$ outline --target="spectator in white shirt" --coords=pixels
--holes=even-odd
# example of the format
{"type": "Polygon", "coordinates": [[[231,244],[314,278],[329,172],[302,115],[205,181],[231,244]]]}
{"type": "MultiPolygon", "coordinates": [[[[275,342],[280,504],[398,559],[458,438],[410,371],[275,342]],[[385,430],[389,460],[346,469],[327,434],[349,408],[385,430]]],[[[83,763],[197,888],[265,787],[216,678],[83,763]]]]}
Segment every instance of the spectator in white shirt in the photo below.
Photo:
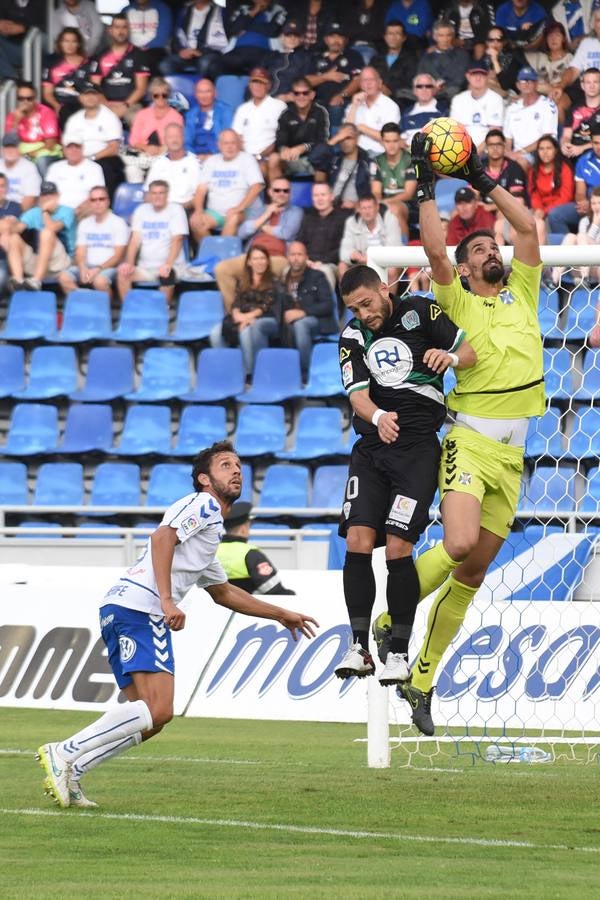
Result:
{"type": "Polygon", "coordinates": [[[124,166],[119,154],[123,131],[121,120],[107,107],[101,104],[101,95],[99,87],[88,81],[82,88],[80,94],[80,103],[83,108],[70,116],[66,123],[62,138],[63,146],[73,142],[80,143],[83,147],[83,155],[99,164],[103,171],[106,186],[111,200],[117,187],[124,179],[124,166]]]}
{"type": "Polygon", "coordinates": [[[181,204],[169,202],[169,187],[166,181],[157,180],[150,183],[147,195],[148,201],[137,207],[133,214],[131,222],[131,237],[127,248],[125,261],[118,267],[117,281],[119,294],[122,300],[136,281],[157,282],[169,302],[172,298],[175,284],[186,264],[183,246],[189,231],[185,212],[181,204]]]}
{"type": "Polygon", "coordinates": [[[275,141],[279,117],[287,107],[286,103],[269,95],[271,87],[271,75],[266,69],[258,67],[250,71],[249,91],[252,98],[238,107],[233,118],[232,127],[242,139],[242,149],[255,157],[261,166],[262,173],[266,176],[266,166],[269,155],[275,150],[275,141]]]}
{"type": "Polygon", "coordinates": [[[195,210],[190,219],[190,224],[194,237],[198,242],[213,230],[220,230],[223,236],[235,235],[240,224],[249,213],[264,186],[264,179],[256,159],[248,153],[241,150],[240,136],[232,129],[225,129],[219,137],[219,153],[209,157],[204,164],[194,203],[195,210]]]}
{"type": "Polygon", "coordinates": [[[75,256],[75,265],[59,274],[58,281],[66,295],[77,287],[88,288],[107,292],[110,296],[117,267],[123,259],[128,242],[129,230],[126,221],[112,212],[108,193],[104,185],[98,184],[89,191],[89,205],[93,213],[81,220],[77,229],[75,256]]]}
{"type": "Polygon", "coordinates": [[[83,156],[83,146],[74,140],[63,146],[64,159],[54,163],[48,168],[47,179],[57,185],[60,204],[74,209],[78,219],[91,214],[92,210],[90,203],[90,192],[93,187],[105,184],[104,174],[99,164],[83,156]]]}
{"type": "Polygon", "coordinates": [[[400,110],[398,104],[382,92],[383,83],[380,74],[373,68],[367,65],[362,71],[359,78],[360,90],[353,95],[350,107],[345,117],[345,121],[355,125],[360,135],[358,145],[367,152],[371,158],[384,152],[384,147],[381,141],[381,128],[389,122],[400,123],[400,110]]]}
{"type": "MultiPolygon", "coordinates": [[[[340,279],[352,264],[367,264],[367,249],[371,246],[397,246],[402,244],[402,238],[398,221],[395,215],[386,207],[380,207],[378,201],[374,195],[370,194],[359,199],[357,212],[346,220],[340,248],[340,261],[338,267],[338,271],[340,279]]],[[[396,278],[398,273],[396,268],[388,268],[388,281],[392,281],[396,278]]]]}
{"type": "Polygon", "coordinates": [[[455,95],[451,101],[450,116],[463,124],[467,129],[479,153],[485,149],[485,138],[490,128],[502,128],[504,117],[504,104],[501,96],[489,88],[488,83],[489,69],[485,60],[480,60],[472,63],[467,71],[466,76],[469,89],[455,95]]]}
{"type": "Polygon", "coordinates": [[[194,198],[200,180],[202,167],[195,154],[185,150],[184,143],[184,130],[182,126],[174,123],[167,126],[164,133],[165,144],[167,151],[165,155],[159,157],[152,163],[147,176],[145,185],[146,189],[155,180],[165,180],[169,186],[169,201],[179,203],[187,210],[192,210],[194,198]]]}
{"type": "Polygon", "coordinates": [[[21,155],[19,147],[19,138],[15,132],[9,132],[2,137],[2,158],[0,162],[0,173],[4,174],[8,181],[8,190],[6,199],[20,204],[23,213],[35,205],[40,194],[41,176],[35,164],[21,155]]]}
{"type": "Polygon", "coordinates": [[[504,132],[507,142],[506,157],[519,163],[526,171],[533,162],[533,154],[542,135],[550,134],[556,137],[558,128],[558,110],[553,100],[539,93],[537,88],[538,76],[533,67],[525,66],[520,69],[517,76],[517,87],[521,96],[517,101],[510,105],[506,113],[504,132]]]}

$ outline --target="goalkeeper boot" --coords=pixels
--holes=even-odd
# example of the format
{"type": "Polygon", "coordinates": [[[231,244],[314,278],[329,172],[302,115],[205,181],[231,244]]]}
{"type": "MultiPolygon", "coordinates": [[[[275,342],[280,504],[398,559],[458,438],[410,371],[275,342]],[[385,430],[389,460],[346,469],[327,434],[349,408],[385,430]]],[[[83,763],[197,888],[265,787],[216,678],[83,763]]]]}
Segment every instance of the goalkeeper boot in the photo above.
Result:
{"type": "Polygon", "coordinates": [[[375,671],[375,664],[369,652],[363,649],[360,643],[357,641],[349,646],[340,663],[335,669],[335,675],[341,679],[346,679],[354,676],[361,678],[368,676],[373,675],[375,671]]]}
{"type": "Polygon", "coordinates": [[[81,788],[80,783],[71,772],[68,781],[68,785],[70,802],[70,806],[85,808],[94,808],[98,806],[98,804],[87,797],[86,796],[81,788]]]}
{"type": "Polygon", "coordinates": [[[428,736],[432,736],[435,732],[435,728],[431,714],[431,704],[433,689],[425,693],[408,682],[400,685],[397,690],[398,695],[407,701],[411,707],[412,721],[421,733],[428,736]]]}
{"type": "Polygon", "coordinates": [[[378,616],[373,622],[371,628],[372,634],[376,644],[379,658],[385,664],[391,648],[391,617],[387,611],[378,616]]]}
{"type": "Polygon", "coordinates": [[[68,763],[60,758],[56,751],[59,743],[48,743],[39,747],[36,757],[46,774],[45,783],[45,793],[53,798],[60,807],[67,808],[70,804],[69,790],[68,786],[69,770],[68,763]]]}
{"type": "Polygon", "coordinates": [[[390,685],[402,684],[410,679],[410,672],[407,655],[406,653],[399,653],[389,652],[386,661],[385,666],[379,677],[380,683],[385,686],[390,685]]]}

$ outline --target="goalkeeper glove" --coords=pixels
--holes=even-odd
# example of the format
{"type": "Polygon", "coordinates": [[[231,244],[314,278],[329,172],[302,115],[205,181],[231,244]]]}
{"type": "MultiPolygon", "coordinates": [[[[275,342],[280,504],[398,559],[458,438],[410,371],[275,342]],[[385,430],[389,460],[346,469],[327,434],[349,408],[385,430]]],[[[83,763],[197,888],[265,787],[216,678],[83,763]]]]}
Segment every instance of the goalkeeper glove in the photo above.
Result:
{"type": "Polygon", "coordinates": [[[462,177],[470,183],[482,195],[487,195],[497,184],[485,171],[474,144],[469,158],[465,164],[454,173],[455,177],[462,177]]]}
{"type": "Polygon", "coordinates": [[[434,199],[434,173],[429,156],[429,152],[431,145],[431,137],[418,131],[413,137],[411,144],[411,155],[417,181],[417,200],[420,204],[425,201],[434,199]]]}

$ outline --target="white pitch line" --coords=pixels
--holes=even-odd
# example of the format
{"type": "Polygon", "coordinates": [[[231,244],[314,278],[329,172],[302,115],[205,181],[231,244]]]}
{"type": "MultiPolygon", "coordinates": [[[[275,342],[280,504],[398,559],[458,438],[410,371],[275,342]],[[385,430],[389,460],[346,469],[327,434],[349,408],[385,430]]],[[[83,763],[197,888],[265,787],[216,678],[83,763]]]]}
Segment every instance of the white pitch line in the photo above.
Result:
{"type": "MultiPolygon", "coordinates": [[[[600,847],[572,846],[564,844],[542,844],[526,841],[516,841],[497,839],[483,839],[463,837],[419,835],[409,835],[405,833],[393,833],[306,826],[278,823],[264,823],[240,820],[214,819],[190,817],[108,813],[95,813],[77,812],[77,819],[88,818],[94,821],[99,820],[149,822],[172,825],[194,825],[299,834],[341,837],[359,839],[388,840],[400,842],[404,841],[433,844],[440,843],[445,844],[487,847],[531,849],[537,851],[558,851],[592,853],[600,853],[600,847]]],[[[0,808],[0,814],[5,815],[55,817],[65,815],[59,811],[27,808],[21,809],[0,808]]]]}

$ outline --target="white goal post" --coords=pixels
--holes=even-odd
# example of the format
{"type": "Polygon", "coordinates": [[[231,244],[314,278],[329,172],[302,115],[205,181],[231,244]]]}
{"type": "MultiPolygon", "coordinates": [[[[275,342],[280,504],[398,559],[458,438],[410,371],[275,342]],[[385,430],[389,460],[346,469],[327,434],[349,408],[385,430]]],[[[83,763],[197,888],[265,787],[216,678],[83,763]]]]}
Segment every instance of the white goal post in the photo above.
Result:
{"type": "MultiPolygon", "coordinates": [[[[526,470],[515,532],[508,537],[515,546],[513,557],[508,544],[502,562],[488,577],[467,615],[465,623],[441,661],[436,680],[444,679],[440,696],[433,699],[436,738],[421,738],[410,724],[408,705],[397,699],[393,688],[381,688],[376,677],[368,679],[368,766],[389,767],[392,754],[402,764],[438,765],[442,756],[465,740],[476,746],[474,754],[484,760],[489,742],[544,745],[554,758],[581,755],[583,762],[600,760],[600,351],[590,347],[587,337],[596,319],[600,288],[583,279],[580,267],[600,267],[600,245],[560,245],[541,246],[541,259],[548,276],[554,266],[555,287],[546,282],[540,292],[541,306],[550,302],[554,315],[541,320],[547,389],[547,413],[532,424],[532,443],[526,447],[526,470]],[[455,684],[473,685],[452,696],[452,672],[455,684]],[[558,476],[565,479],[564,497],[556,488],[558,476]],[[485,646],[488,634],[498,640],[497,648],[485,646]],[[502,680],[508,681],[513,679],[505,694],[501,689],[502,680]],[[578,552],[578,568],[569,562],[578,552]],[[473,640],[475,649],[466,653],[469,640],[473,640]]],[[[387,282],[387,268],[427,270],[428,261],[423,247],[370,247],[367,252],[368,264],[387,282]]],[[[419,608],[410,650],[412,662],[423,637],[427,600],[419,608]]],[[[378,611],[382,609],[386,571],[382,555],[374,561],[378,586],[378,611]]],[[[500,247],[504,265],[511,266],[513,246],[500,247]]],[[[446,248],[453,264],[455,247],[446,248]]],[[[438,524],[434,540],[441,539],[438,524]]]]}

